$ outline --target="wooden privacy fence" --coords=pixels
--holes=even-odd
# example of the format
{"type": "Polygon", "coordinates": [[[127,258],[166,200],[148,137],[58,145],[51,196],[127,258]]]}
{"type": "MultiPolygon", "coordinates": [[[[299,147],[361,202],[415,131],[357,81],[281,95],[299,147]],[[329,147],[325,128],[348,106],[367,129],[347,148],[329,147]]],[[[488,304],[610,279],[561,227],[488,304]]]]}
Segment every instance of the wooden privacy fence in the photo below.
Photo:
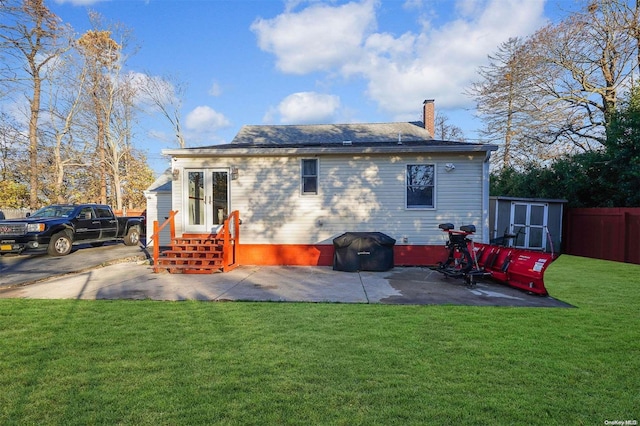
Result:
{"type": "Polygon", "coordinates": [[[25,217],[27,213],[32,213],[34,210],[23,208],[6,208],[0,207],[0,211],[5,214],[4,215],[6,219],[24,218],[25,217]]]}
{"type": "Polygon", "coordinates": [[[566,211],[563,241],[564,253],[580,256],[631,263],[640,264],[640,208],[571,208],[566,211]]]}
{"type": "Polygon", "coordinates": [[[126,216],[130,216],[128,217],[137,216],[142,216],[144,212],[145,213],[146,213],[146,209],[130,209],[120,210],[114,209],[113,211],[116,216],[121,216],[119,217],[126,216]]]}

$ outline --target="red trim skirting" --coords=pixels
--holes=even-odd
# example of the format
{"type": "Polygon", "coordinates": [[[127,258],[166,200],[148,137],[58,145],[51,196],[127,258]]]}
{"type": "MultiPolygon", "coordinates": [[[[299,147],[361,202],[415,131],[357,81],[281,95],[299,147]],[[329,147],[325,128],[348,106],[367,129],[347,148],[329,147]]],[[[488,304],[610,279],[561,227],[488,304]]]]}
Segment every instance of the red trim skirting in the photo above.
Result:
{"type": "Polygon", "coordinates": [[[248,244],[240,243],[238,252],[239,262],[242,265],[287,265],[310,266],[329,266],[333,264],[333,254],[334,250],[332,245],[315,245],[293,244],[280,245],[274,244],[248,244]]]}
{"type": "MultiPolygon", "coordinates": [[[[334,250],[333,245],[275,244],[245,244],[241,243],[238,251],[239,265],[285,265],[308,266],[332,266],[334,250]]],[[[436,264],[446,258],[446,249],[442,246],[395,245],[394,250],[394,265],[399,266],[427,266],[436,264]]]]}
{"type": "Polygon", "coordinates": [[[430,266],[445,260],[447,256],[446,248],[442,245],[396,245],[394,248],[394,262],[395,266],[430,266]]]}

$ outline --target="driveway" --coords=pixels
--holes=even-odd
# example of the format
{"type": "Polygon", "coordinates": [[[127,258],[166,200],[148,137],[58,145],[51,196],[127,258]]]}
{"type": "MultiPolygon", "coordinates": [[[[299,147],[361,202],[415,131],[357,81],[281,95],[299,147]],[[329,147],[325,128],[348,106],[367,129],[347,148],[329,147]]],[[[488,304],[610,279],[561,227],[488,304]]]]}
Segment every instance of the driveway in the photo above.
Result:
{"type": "Polygon", "coordinates": [[[126,262],[148,259],[149,255],[145,249],[139,246],[126,246],[121,243],[112,242],[100,247],[93,247],[89,245],[82,245],[74,246],[72,251],[69,255],[60,257],[50,256],[45,252],[19,255],[7,254],[0,256],[0,289],[18,285],[23,285],[69,274],[77,273],[113,263],[126,262]]]}
{"type": "Polygon", "coordinates": [[[354,273],[335,271],[330,267],[282,266],[241,266],[231,272],[202,275],[189,275],[162,273],[154,273],[148,262],[137,261],[92,268],[83,271],[29,284],[0,289],[0,298],[67,299],[126,299],[226,301],[259,301],[405,304],[421,305],[444,304],[483,306],[564,307],[571,306],[554,298],[533,295],[490,281],[479,282],[474,288],[467,288],[462,280],[444,278],[441,274],[424,267],[398,267],[386,272],[358,272],[354,273]]]}

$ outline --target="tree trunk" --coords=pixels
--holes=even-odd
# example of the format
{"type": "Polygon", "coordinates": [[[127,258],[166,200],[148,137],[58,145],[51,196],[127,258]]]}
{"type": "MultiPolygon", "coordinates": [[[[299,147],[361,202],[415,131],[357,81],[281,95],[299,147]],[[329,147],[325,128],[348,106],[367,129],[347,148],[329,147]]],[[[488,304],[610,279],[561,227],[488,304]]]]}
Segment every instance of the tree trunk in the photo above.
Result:
{"type": "Polygon", "coordinates": [[[106,177],[105,139],[105,122],[97,89],[96,87],[100,84],[95,81],[99,78],[94,74],[94,85],[93,98],[96,120],[96,151],[98,160],[99,196],[99,203],[103,204],[107,204],[106,177]]]}
{"type": "Polygon", "coordinates": [[[29,204],[31,209],[35,209],[38,205],[38,123],[38,119],[40,107],[41,87],[41,80],[37,71],[34,71],[33,84],[33,96],[30,103],[29,137],[29,151],[30,173],[30,199],[29,204]]]}

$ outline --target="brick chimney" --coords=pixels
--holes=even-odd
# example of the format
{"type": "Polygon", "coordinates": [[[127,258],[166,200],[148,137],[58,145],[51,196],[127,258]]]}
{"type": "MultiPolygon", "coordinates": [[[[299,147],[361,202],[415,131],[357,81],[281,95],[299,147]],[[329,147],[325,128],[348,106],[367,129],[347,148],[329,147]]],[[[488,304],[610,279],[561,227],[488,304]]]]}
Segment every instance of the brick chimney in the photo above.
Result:
{"type": "Polygon", "coordinates": [[[428,99],[423,102],[423,121],[425,129],[429,132],[432,137],[434,137],[435,131],[435,105],[433,99],[428,99]]]}

